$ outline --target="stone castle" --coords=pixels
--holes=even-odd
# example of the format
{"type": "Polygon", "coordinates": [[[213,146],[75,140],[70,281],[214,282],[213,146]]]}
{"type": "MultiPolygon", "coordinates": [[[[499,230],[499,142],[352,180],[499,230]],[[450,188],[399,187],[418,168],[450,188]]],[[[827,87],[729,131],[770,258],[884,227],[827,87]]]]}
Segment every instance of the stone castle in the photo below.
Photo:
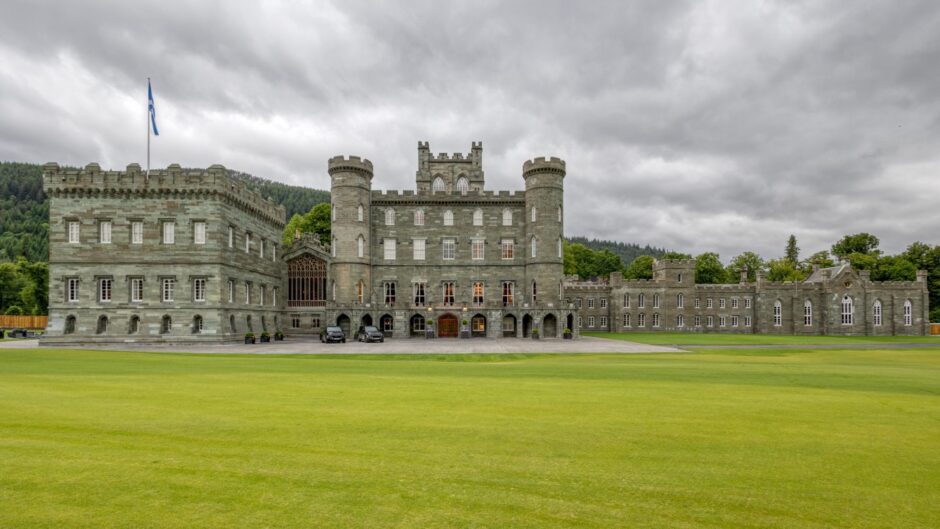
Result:
{"type": "Polygon", "coordinates": [[[715,332],[860,335],[927,334],[927,275],[920,271],[915,282],[880,283],[846,265],[817,271],[802,283],[746,282],[733,285],[695,285],[693,261],[658,261],[650,281],[626,281],[614,273],[609,281],[581,282],[563,275],[564,196],[565,162],[557,158],[536,158],[522,164],[523,192],[485,190],[482,143],[474,142],[468,154],[432,154],[428,142],[419,142],[415,191],[373,191],[373,164],[364,158],[338,156],[330,159],[332,232],[328,246],[311,235],[297,236],[289,246],[281,247],[285,209],[228,177],[225,168],[216,164],[204,171],[185,171],[176,165],[146,175],[136,163],[121,171],[102,171],[96,163],[79,170],[64,170],[54,163],[44,166],[44,189],[50,201],[50,316],[45,343],[110,342],[236,341],[248,333],[283,331],[287,335],[318,334],[327,324],[353,331],[360,325],[376,325],[392,339],[426,335],[488,337],[560,337],[565,329],[607,331],[654,330],[715,332]]]}

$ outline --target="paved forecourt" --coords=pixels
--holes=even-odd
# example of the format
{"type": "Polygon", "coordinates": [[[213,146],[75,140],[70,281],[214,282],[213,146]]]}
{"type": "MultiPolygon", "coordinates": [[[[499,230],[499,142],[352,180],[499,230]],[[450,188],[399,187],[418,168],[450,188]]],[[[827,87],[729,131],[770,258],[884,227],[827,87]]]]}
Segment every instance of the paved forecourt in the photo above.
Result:
{"type": "MultiPolygon", "coordinates": [[[[658,353],[683,352],[676,347],[643,344],[628,341],[583,337],[575,340],[487,339],[438,339],[428,340],[420,339],[388,340],[383,343],[361,343],[352,341],[342,344],[323,344],[316,340],[303,340],[289,339],[282,342],[259,343],[248,345],[239,343],[221,344],[124,344],[83,346],[69,346],[74,349],[117,350],[126,351],[236,354],[472,354],[569,353],[658,353]]],[[[38,348],[38,340],[13,340],[0,343],[0,348],[38,348]]]]}

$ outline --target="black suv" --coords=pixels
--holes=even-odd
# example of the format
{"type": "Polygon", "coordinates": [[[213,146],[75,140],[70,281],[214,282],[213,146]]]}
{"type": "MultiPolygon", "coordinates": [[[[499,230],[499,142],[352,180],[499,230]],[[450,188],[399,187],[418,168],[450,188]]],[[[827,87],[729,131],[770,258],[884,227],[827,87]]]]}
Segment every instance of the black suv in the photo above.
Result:
{"type": "Polygon", "coordinates": [[[384,334],[375,327],[373,326],[361,326],[357,332],[356,335],[357,340],[361,342],[384,342],[384,334]]]}
{"type": "Polygon", "coordinates": [[[335,342],[346,343],[346,338],[344,332],[339,326],[327,326],[320,334],[320,341],[324,343],[331,343],[335,342]]]}

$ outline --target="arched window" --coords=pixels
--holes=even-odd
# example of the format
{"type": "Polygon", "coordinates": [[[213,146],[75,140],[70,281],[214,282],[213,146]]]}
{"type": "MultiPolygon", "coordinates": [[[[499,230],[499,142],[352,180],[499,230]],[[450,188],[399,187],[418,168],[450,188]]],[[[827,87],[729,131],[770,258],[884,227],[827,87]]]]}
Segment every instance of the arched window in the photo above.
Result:
{"type": "Polygon", "coordinates": [[[850,325],[854,324],[854,304],[851,296],[845,295],[842,300],[841,307],[842,307],[841,314],[841,323],[844,325],[850,325]]]}
{"type": "Polygon", "coordinates": [[[357,212],[357,220],[361,223],[364,219],[364,209],[361,203],[358,207],[357,212]]]}
{"type": "Polygon", "coordinates": [[[107,316],[103,315],[98,318],[97,323],[96,334],[103,334],[107,332],[108,324],[108,320],[107,316]]]}
{"type": "Polygon", "coordinates": [[[251,315],[247,315],[246,318],[246,324],[248,332],[253,332],[252,318],[251,315]]]}
{"type": "Polygon", "coordinates": [[[907,300],[904,303],[903,308],[904,326],[912,326],[912,304],[911,300],[907,300]]]}
{"type": "Polygon", "coordinates": [[[331,221],[336,221],[336,207],[335,205],[331,205],[331,221]]]}
{"type": "Polygon", "coordinates": [[[873,326],[881,326],[883,322],[882,311],[882,302],[879,300],[875,300],[873,307],[873,326]]]}
{"type": "Polygon", "coordinates": [[[361,259],[364,255],[364,239],[362,235],[360,235],[357,239],[357,256],[361,259]]]}
{"type": "Polygon", "coordinates": [[[533,236],[530,241],[530,257],[534,258],[537,257],[537,244],[536,237],[533,236]]]}
{"type": "Polygon", "coordinates": [[[804,301],[804,326],[813,326],[813,311],[812,302],[808,299],[804,301]]]}
{"type": "Polygon", "coordinates": [[[395,211],[392,207],[385,210],[385,225],[390,226],[395,225],[395,211]]]}
{"type": "Polygon", "coordinates": [[[512,211],[509,209],[504,209],[502,215],[502,226],[511,226],[513,218],[512,211]]]}
{"type": "Polygon", "coordinates": [[[776,328],[782,326],[782,301],[778,300],[774,302],[773,313],[773,324],[776,328]]]}
{"type": "Polygon", "coordinates": [[[456,187],[457,191],[462,194],[466,194],[469,190],[469,183],[466,177],[460,177],[457,181],[456,187]]]}
{"type": "Polygon", "coordinates": [[[639,293],[637,299],[637,307],[640,308],[645,308],[645,294],[643,293],[639,293]]]}
{"type": "Polygon", "coordinates": [[[417,209],[414,213],[414,226],[423,226],[425,223],[425,214],[423,209],[417,209]]]}
{"type": "Polygon", "coordinates": [[[658,294],[654,294],[653,299],[653,308],[659,308],[660,306],[660,295],[658,294]]]}
{"type": "Polygon", "coordinates": [[[68,315],[65,322],[64,334],[71,334],[75,332],[76,322],[76,317],[72,315],[68,315]]]}
{"type": "Polygon", "coordinates": [[[473,225],[476,226],[482,226],[483,224],[483,213],[481,209],[476,209],[473,214],[473,225]]]}
{"type": "Polygon", "coordinates": [[[454,218],[452,210],[445,210],[443,214],[443,226],[454,226],[454,218]]]}
{"type": "Polygon", "coordinates": [[[684,315],[680,314],[676,316],[676,325],[679,329],[680,328],[684,327],[684,315]]]}
{"type": "Polygon", "coordinates": [[[682,293],[678,293],[676,297],[676,307],[682,309],[680,308],[684,308],[684,296],[682,293]]]}
{"type": "Polygon", "coordinates": [[[161,320],[161,324],[160,331],[161,334],[169,334],[172,329],[172,318],[168,315],[164,315],[161,320]]]}
{"type": "Polygon", "coordinates": [[[128,334],[135,334],[139,333],[140,327],[140,318],[135,315],[129,319],[128,328],[128,334]]]}
{"type": "Polygon", "coordinates": [[[531,222],[533,222],[533,223],[537,221],[537,209],[534,205],[531,209],[531,222]]]}
{"type": "Polygon", "coordinates": [[[537,301],[537,285],[536,281],[532,280],[531,291],[531,300],[533,305],[535,305],[537,301]]]}
{"type": "Polygon", "coordinates": [[[203,332],[204,328],[203,318],[199,315],[195,315],[193,318],[193,322],[192,331],[195,335],[203,332]]]}
{"type": "Polygon", "coordinates": [[[335,237],[333,237],[331,242],[331,246],[330,250],[331,254],[332,257],[336,257],[336,251],[337,241],[335,237]]]}
{"type": "Polygon", "coordinates": [[[334,302],[336,299],[336,284],[334,280],[331,284],[331,297],[334,302]]]}
{"type": "Polygon", "coordinates": [[[432,188],[432,192],[442,192],[446,190],[446,187],[444,181],[441,177],[437,177],[433,179],[432,188]]]}

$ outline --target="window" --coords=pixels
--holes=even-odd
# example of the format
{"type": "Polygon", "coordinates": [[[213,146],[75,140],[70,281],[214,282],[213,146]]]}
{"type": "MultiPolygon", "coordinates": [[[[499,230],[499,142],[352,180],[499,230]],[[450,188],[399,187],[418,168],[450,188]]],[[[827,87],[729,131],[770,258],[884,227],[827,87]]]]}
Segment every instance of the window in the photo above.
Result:
{"type": "Polygon", "coordinates": [[[595,317],[593,316],[589,316],[588,319],[588,327],[590,328],[594,328],[595,326],[595,317]]]}
{"type": "Polygon", "coordinates": [[[78,221],[68,221],[68,242],[71,244],[78,244],[80,241],[80,225],[78,221]]]}
{"type": "Polygon", "coordinates": [[[745,307],[746,309],[750,309],[751,307],[751,298],[747,297],[745,299],[744,297],[745,307]]]}
{"type": "Polygon", "coordinates": [[[415,283],[413,286],[413,297],[415,306],[424,306],[426,302],[426,287],[425,283],[415,283]]]}
{"type": "Polygon", "coordinates": [[[442,253],[442,260],[455,260],[455,254],[456,240],[452,238],[443,238],[442,253]]]}
{"type": "Polygon", "coordinates": [[[252,236],[250,232],[246,232],[245,237],[245,247],[244,249],[245,253],[250,253],[251,238],[252,236]]]}
{"type": "Polygon", "coordinates": [[[563,218],[563,213],[562,208],[560,205],[557,209],[557,220],[558,222],[562,222],[563,218]]]}
{"type": "Polygon", "coordinates": [[[645,308],[645,294],[641,293],[639,295],[638,293],[637,303],[637,307],[640,308],[645,308]]]}
{"type": "Polygon", "coordinates": [[[733,309],[737,309],[739,306],[739,302],[738,298],[731,298],[731,308],[733,309]]]}
{"type": "Polygon", "coordinates": [[[658,294],[654,294],[653,299],[653,308],[660,308],[661,303],[660,302],[660,295],[658,294]]]}
{"type": "Polygon", "coordinates": [[[736,315],[732,315],[731,318],[731,326],[734,327],[738,327],[739,325],[739,317],[736,315]]]}
{"type": "Polygon", "coordinates": [[[278,249],[277,244],[272,244],[272,261],[277,261],[277,251],[278,249]]]}
{"type": "Polygon", "coordinates": [[[433,179],[432,188],[432,192],[442,192],[446,190],[446,186],[443,179],[441,177],[437,177],[433,179]]]}
{"type": "Polygon", "coordinates": [[[384,299],[386,305],[394,305],[396,301],[396,282],[384,282],[384,299]]]}
{"type": "Polygon", "coordinates": [[[774,304],[773,309],[773,325],[777,327],[782,326],[782,305],[781,301],[777,300],[774,304]]]}
{"type": "Polygon", "coordinates": [[[484,260],[484,239],[473,239],[471,242],[471,260],[484,260]]]}
{"type": "Polygon", "coordinates": [[[483,224],[483,213],[481,209],[476,209],[473,214],[473,225],[476,226],[482,226],[483,224]]]}
{"type": "Polygon", "coordinates": [[[630,296],[629,294],[625,294],[623,295],[622,306],[624,308],[629,308],[630,306],[630,296]]]}
{"type": "Polygon", "coordinates": [[[514,306],[514,283],[510,281],[503,281],[502,284],[502,302],[503,306],[514,306]]]}
{"type": "Polygon", "coordinates": [[[578,328],[583,328],[583,319],[580,315],[578,318],[578,328]]]}
{"type": "Polygon", "coordinates": [[[140,329],[140,319],[137,315],[130,317],[128,328],[128,334],[138,334],[140,329]]]}
{"type": "Polygon", "coordinates": [[[445,210],[443,214],[443,226],[454,226],[454,218],[452,210],[445,210]]]}
{"type": "Polygon", "coordinates": [[[332,257],[336,257],[336,254],[337,240],[334,236],[331,240],[330,252],[332,257]]]}
{"type": "Polygon", "coordinates": [[[112,278],[103,278],[99,280],[99,302],[110,302],[112,298],[112,278]]]}
{"type": "Polygon", "coordinates": [[[193,280],[193,300],[196,302],[206,302],[206,278],[197,278],[193,280]]]}
{"type": "Polygon", "coordinates": [[[301,322],[300,318],[291,318],[291,327],[295,329],[299,329],[301,326],[301,322]]]}
{"type": "Polygon", "coordinates": [[[601,316],[599,319],[599,326],[602,328],[606,328],[608,325],[608,320],[606,316],[601,316]]]}
{"type": "Polygon", "coordinates": [[[582,299],[580,298],[576,298],[575,300],[575,304],[576,308],[581,309],[582,307],[582,299]]]}
{"type": "Polygon", "coordinates": [[[395,210],[391,208],[385,210],[385,226],[391,226],[395,225],[395,210]]]}
{"type": "Polygon", "coordinates": [[[510,239],[505,239],[501,241],[501,258],[504,260],[512,260],[514,257],[514,241],[510,239]]]}
{"type": "Polygon", "coordinates": [[[845,295],[842,300],[841,323],[844,325],[852,325],[854,322],[854,305],[851,296],[845,295]]]}
{"type": "Polygon", "coordinates": [[[677,276],[677,281],[678,283],[682,283],[683,278],[683,274],[682,273],[678,273],[677,276]]]}
{"type": "Polygon", "coordinates": [[[264,258],[265,245],[266,241],[264,238],[261,238],[259,242],[259,256],[260,258],[264,258]]]}
{"type": "Polygon", "coordinates": [[[277,306],[278,291],[278,287],[273,287],[272,290],[272,306],[277,306]]]}
{"type": "Polygon", "coordinates": [[[250,304],[251,302],[251,283],[246,281],[245,285],[245,289],[244,291],[245,295],[244,299],[245,299],[244,303],[246,304],[250,304]]]}
{"type": "Polygon", "coordinates": [[[557,257],[559,258],[563,258],[563,242],[561,238],[560,237],[557,241],[557,257]]]}
{"type": "Polygon", "coordinates": [[[678,293],[676,297],[676,306],[679,310],[680,309],[684,308],[684,296],[682,293],[678,293]]]}
{"type": "Polygon", "coordinates": [[[233,280],[229,280],[228,283],[228,302],[230,303],[234,303],[235,287],[235,281],[233,280]]]}
{"type": "Polygon", "coordinates": [[[654,313],[653,316],[652,327],[656,328],[660,327],[660,314],[658,313],[654,313]]]}
{"type": "Polygon", "coordinates": [[[204,325],[203,318],[197,314],[193,319],[193,333],[197,334],[202,333],[204,329],[204,325]]]}
{"type": "Polygon", "coordinates": [[[363,282],[361,281],[357,282],[356,298],[356,304],[362,304],[364,299],[364,293],[365,287],[363,282]]]}
{"type": "Polygon", "coordinates": [[[422,261],[425,260],[426,252],[426,239],[413,239],[413,259],[422,261]]]}
{"type": "Polygon", "coordinates": [[[161,296],[162,302],[170,302],[174,301],[175,279],[169,278],[165,278],[162,281],[161,296]]]}
{"type": "Polygon", "coordinates": [[[360,203],[357,208],[357,221],[362,222],[363,222],[364,218],[364,209],[362,205],[360,203]]]}
{"type": "Polygon", "coordinates": [[[414,222],[413,222],[415,226],[423,226],[425,223],[425,214],[423,209],[419,209],[414,211],[414,222]]]}
{"type": "Polygon", "coordinates": [[[694,307],[695,309],[699,309],[701,305],[701,301],[700,298],[696,297],[694,300],[694,307]]]}
{"type": "Polygon", "coordinates": [[[600,308],[602,309],[606,309],[608,305],[608,303],[607,298],[600,298],[600,308]]]}
{"type": "Polygon", "coordinates": [[[502,226],[512,226],[512,219],[513,215],[511,209],[504,209],[502,215],[502,226]]]}
{"type": "Polygon", "coordinates": [[[464,177],[460,177],[457,181],[456,186],[457,191],[462,194],[466,194],[469,190],[469,184],[468,179],[464,177]]]}
{"type": "Polygon", "coordinates": [[[726,307],[726,302],[725,298],[720,298],[719,301],[719,308],[721,309],[725,309],[726,307]]]}
{"type": "Polygon", "coordinates": [[[163,244],[175,244],[175,222],[171,221],[164,221],[163,224],[163,244]]]}
{"type": "Polygon", "coordinates": [[[744,319],[744,326],[746,327],[750,327],[751,325],[751,317],[749,316],[745,316],[744,319]]]}
{"type": "Polygon", "coordinates": [[[357,239],[357,257],[361,259],[364,255],[364,240],[363,236],[359,235],[357,239]]]}
{"type": "MultiPolygon", "coordinates": [[[[260,286],[260,290],[259,305],[263,306],[266,302],[267,286],[263,284],[261,285],[260,286]]],[[[262,315],[262,326],[264,323],[264,318],[262,315]]]]}
{"type": "Polygon", "coordinates": [[[228,230],[228,245],[229,249],[234,247],[235,231],[234,227],[229,225],[228,230]]]}
{"type": "Polygon", "coordinates": [[[694,326],[696,327],[700,327],[701,325],[701,316],[699,315],[695,315],[694,318],[694,326]]]}
{"type": "Polygon", "coordinates": [[[644,313],[640,313],[637,318],[637,326],[640,327],[645,327],[645,315],[644,313]]]}
{"type": "Polygon", "coordinates": [[[442,301],[445,306],[452,306],[455,301],[455,283],[451,281],[446,281],[442,283],[442,301]]]}
{"type": "Polygon", "coordinates": [[[707,298],[706,301],[706,308],[708,309],[712,309],[713,307],[713,299],[711,298],[707,298]]]}
{"type": "Polygon", "coordinates": [[[726,327],[726,316],[722,315],[720,315],[719,318],[719,327],[726,327]]]}
{"type": "Polygon", "coordinates": [[[537,220],[537,209],[534,205],[531,209],[531,222],[535,223],[537,220]]]}
{"type": "Polygon", "coordinates": [[[66,302],[79,302],[79,278],[68,278],[66,288],[66,302]]]}
{"type": "Polygon", "coordinates": [[[676,316],[676,327],[680,328],[684,327],[684,315],[680,314],[676,316]]]}
{"type": "Polygon", "coordinates": [[[336,220],[336,207],[335,205],[331,205],[331,221],[335,222],[336,220]]]}
{"type": "Polygon", "coordinates": [[[143,221],[131,221],[131,244],[143,244],[143,221]]]}
{"type": "Polygon", "coordinates": [[[809,300],[804,300],[804,326],[813,326],[813,313],[812,302],[809,300]]]}
{"type": "Polygon", "coordinates": [[[631,325],[631,319],[630,314],[623,314],[623,327],[630,327],[631,325]]]}
{"type": "Polygon", "coordinates": [[[589,309],[593,309],[595,306],[595,302],[594,298],[587,298],[587,308],[589,309]]]}
{"type": "Polygon", "coordinates": [[[474,282],[472,286],[472,301],[475,306],[482,306],[484,302],[484,282],[474,282]]]}
{"type": "Polygon", "coordinates": [[[714,326],[714,316],[708,315],[706,321],[706,326],[710,328],[714,326]]]}
{"type": "Polygon", "coordinates": [[[903,306],[903,310],[904,326],[912,326],[912,302],[909,300],[905,300],[903,306]]]}
{"type": "Polygon", "coordinates": [[[883,324],[882,311],[882,304],[880,300],[875,300],[873,307],[873,326],[880,326],[883,324]]]}
{"type": "Polygon", "coordinates": [[[112,240],[112,225],[111,221],[101,221],[99,224],[99,243],[104,244],[111,244],[112,240]]]}
{"type": "Polygon", "coordinates": [[[206,223],[202,221],[198,221],[194,223],[194,244],[201,245],[206,244],[206,223]]]}
{"type": "Polygon", "coordinates": [[[531,302],[534,306],[537,302],[537,283],[536,281],[532,281],[531,288],[531,302]]]}
{"type": "Polygon", "coordinates": [[[537,257],[537,242],[536,237],[533,236],[530,240],[530,257],[534,258],[537,257]]]}
{"type": "Polygon", "coordinates": [[[143,278],[132,278],[130,281],[130,302],[143,302],[143,278]]]}
{"type": "Polygon", "coordinates": [[[383,240],[384,252],[384,260],[396,260],[396,246],[397,242],[396,239],[391,238],[387,238],[383,240]]]}
{"type": "Polygon", "coordinates": [[[161,334],[169,334],[172,329],[172,318],[168,315],[164,315],[161,320],[161,324],[160,331],[161,334]]]}

